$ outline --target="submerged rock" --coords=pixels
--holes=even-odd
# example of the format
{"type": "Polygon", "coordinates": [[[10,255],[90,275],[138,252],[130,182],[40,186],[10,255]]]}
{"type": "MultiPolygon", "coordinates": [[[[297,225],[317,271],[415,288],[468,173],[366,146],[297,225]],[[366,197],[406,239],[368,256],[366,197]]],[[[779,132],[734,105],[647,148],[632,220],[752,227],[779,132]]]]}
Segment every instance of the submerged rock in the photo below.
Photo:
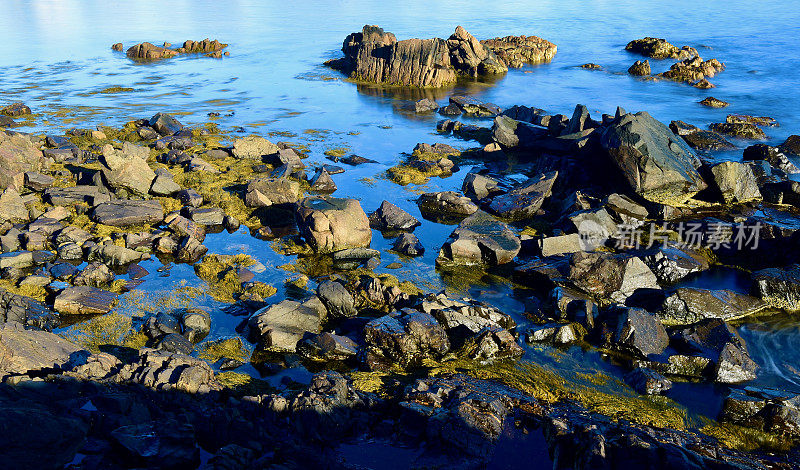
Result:
{"type": "Polygon", "coordinates": [[[475,76],[502,73],[507,72],[507,67],[488,49],[461,27],[457,27],[455,33],[447,40],[438,38],[430,39],[411,39],[398,41],[393,34],[384,32],[380,27],[366,25],[360,32],[347,35],[342,48],[343,58],[325,63],[357,80],[394,85],[425,87],[440,87],[454,83],[459,75],[475,76]]]}
{"type": "Polygon", "coordinates": [[[443,245],[436,260],[437,264],[476,265],[483,265],[494,266],[511,262],[521,249],[521,241],[506,224],[482,212],[477,212],[463,220],[443,245]]]}

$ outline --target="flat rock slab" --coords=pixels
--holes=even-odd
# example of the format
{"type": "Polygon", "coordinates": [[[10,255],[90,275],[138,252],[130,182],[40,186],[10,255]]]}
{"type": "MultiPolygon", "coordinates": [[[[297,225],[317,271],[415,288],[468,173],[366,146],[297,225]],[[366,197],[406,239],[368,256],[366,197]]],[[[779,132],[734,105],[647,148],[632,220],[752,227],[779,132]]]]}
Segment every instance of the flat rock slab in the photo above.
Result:
{"type": "Polygon", "coordinates": [[[53,333],[35,330],[25,330],[21,324],[14,322],[0,324],[0,378],[6,375],[21,374],[46,369],[56,369],[64,366],[83,348],[53,333]]]}
{"type": "Polygon", "coordinates": [[[99,204],[92,212],[92,220],[98,223],[112,226],[123,227],[135,225],[152,224],[161,222],[164,218],[164,213],[163,208],[158,201],[134,200],[120,200],[99,204]]]}
{"type": "Polygon", "coordinates": [[[64,289],[56,298],[54,304],[54,309],[61,314],[72,315],[83,315],[104,314],[109,312],[117,300],[118,294],[94,287],[88,286],[78,286],[64,289]]]}
{"type": "Polygon", "coordinates": [[[87,185],[79,185],[79,186],[63,188],[49,188],[44,191],[45,201],[57,206],[67,206],[85,202],[91,205],[95,205],[101,203],[110,201],[110,195],[102,193],[98,187],[87,185]]]}

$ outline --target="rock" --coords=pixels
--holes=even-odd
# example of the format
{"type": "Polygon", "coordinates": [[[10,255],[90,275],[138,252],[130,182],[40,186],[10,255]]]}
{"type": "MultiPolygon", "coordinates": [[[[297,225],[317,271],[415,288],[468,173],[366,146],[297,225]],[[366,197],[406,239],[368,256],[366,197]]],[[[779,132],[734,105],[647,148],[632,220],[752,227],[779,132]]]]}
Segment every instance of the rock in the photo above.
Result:
{"type": "Polygon", "coordinates": [[[181,203],[185,206],[196,208],[201,206],[203,202],[203,197],[193,189],[189,188],[188,189],[184,189],[177,193],[177,197],[181,203]]]}
{"type": "Polygon", "coordinates": [[[119,52],[122,52],[124,49],[123,43],[116,43],[112,45],[112,50],[119,52]]]}
{"type": "Polygon", "coordinates": [[[296,214],[298,227],[304,238],[315,251],[324,253],[342,250],[347,248],[368,247],[371,241],[371,231],[369,227],[369,221],[359,202],[353,199],[342,199],[326,197],[309,197],[298,203],[296,214]]]}
{"type": "Polygon", "coordinates": [[[95,261],[90,263],[78,273],[73,280],[73,284],[76,286],[87,286],[100,287],[109,284],[114,280],[115,276],[110,270],[106,264],[95,261]]]}
{"type": "Polygon", "coordinates": [[[41,149],[28,138],[22,135],[0,130],[0,166],[3,170],[0,174],[0,191],[10,186],[17,188],[21,188],[23,184],[24,173],[31,171],[39,171],[45,166],[45,159],[41,149]]]}
{"type": "Polygon", "coordinates": [[[246,159],[261,160],[263,156],[271,155],[278,153],[280,149],[274,144],[265,138],[258,136],[248,136],[236,139],[233,144],[232,154],[235,158],[246,159]]]}
{"type": "Polygon", "coordinates": [[[481,200],[498,191],[498,183],[495,179],[476,173],[468,173],[462,185],[462,191],[464,195],[474,200],[481,200]]]}
{"type": "Polygon", "coordinates": [[[636,76],[647,76],[651,74],[650,64],[648,60],[642,61],[637,60],[628,70],[628,74],[636,76]]]}
{"type": "Polygon", "coordinates": [[[481,44],[490,50],[502,61],[509,67],[516,68],[522,67],[525,64],[537,64],[550,62],[557,51],[557,46],[549,41],[536,36],[510,36],[494,38],[481,41],[481,44]]]}
{"type": "Polygon", "coordinates": [[[205,239],[205,235],[206,235],[204,226],[196,223],[182,216],[175,216],[167,225],[170,231],[171,231],[180,237],[189,237],[197,239],[201,244],[205,239]]]}
{"type": "Polygon", "coordinates": [[[334,281],[324,281],[318,285],[317,291],[317,295],[327,309],[329,315],[334,318],[348,318],[356,316],[358,313],[355,307],[355,300],[348,290],[341,283],[334,281]]]}
{"type": "Polygon", "coordinates": [[[0,254],[0,271],[9,268],[27,268],[34,265],[34,260],[33,253],[29,251],[17,251],[13,252],[8,252],[0,254]]]}
{"type": "Polygon", "coordinates": [[[25,187],[33,191],[43,191],[50,187],[54,184],[55,180],[52,176],[36,172],[24,172],[24,183],[25,187]]]}
{"type": "MultiPolygon", "coordinates": [[[[458,96],[451,96],[449,99],[450,106],[454,106],[458,108],[460,112],[456,114],[462,113],[466,116],[485,117],[491,117],[496,116],[501,113],[501,109],[492,103],[484,103],[470,96],[456,95],[458,96]]],[[[445,144],[434,144],[434,148],[438,146],[450,147],[455,155],[458,153],[455,149],[445,144]]]]}
{"type": "Polygon", "coordinates": [[[765,116],[756,116],[740,114],[731,114],[726,116],[726,123],[748,123],[753,124],[759,126],[767,126],[774,127],[778,126],[778,122],[773,118],[765,116]]]}
{"type": "Polygon", "coordinates": [[[728,161],[714,165],[711,169],[714,179],[715,184],[722,194],[723,201],[728,204],[735,202],[739,203],[753,201],[761,200],[762,197],[754,174],[750,166],[744,163],[738,162],[728,161]]]}
{"type": "Polygon", "coordinates": [[[717,99],[713,97],[709,96],[701,101],[699,103],[705,106],[715,108],[723,108],[729,106],[730,103],[717,99]]]}
{"type": "Polygon", "coordinates": [[[583,250],[584,246],[581,240],[581,234],[569,234],[559,236],[545,237],[537,240],[537,246],[542,257],[546,257],[578,252],[583,250]]]}
{"type": "Polygon", "coordinates": [[[518,121],[507,116],[499,116],[494,119],[492,130],[492,139],[505,148],[535,148],[539,146],[542,139],[548,136],[548,130],[544,128],[529,123],[518,121]]]}
{"type": "Polygon", "coordinates": [[[185,237],[180,240],[177,249],[176,257],[181,261],[192,263],[199,260],[208,252],[208,248],[195,238],[185,237]]]}
{"type": "Polygon", "coordinates": [[[183,354],[173,353],[145,348],[139,351],[139,356],[133,362],[126,364],[114,375],[108,379],[114,382],[130,384],[137,384],[157,390],[166,391],[174,390],[192,394],[197,393],[208,393],[212,391],[219,391],[223,388],[216,379],[214,373],[206,362],[183,354]]]}
{"type": "Polygon", "coordinates": [[[698,159],[685,142],[673,134],[668,127],[653,118],[645,112],[633,114],[624,114],[614,120],[601,135],[601,144],[618,167],[634,191],[652,202],[684,201],[707,186],[696,169],[699,165],[698,159]]]}
{"type": "Polygon", "coordinates": [[[150,119],[148,125],[162,136],[171,136],[176,134],[183,129],[183,125],[171,115],[163,113],[157,113],[150,119]]]}
{"type": "Polygon", "coordinates": [[[715,123],[710,125],[711,130],[718,133],[744,139],[758,140],[759,139],[766,139],[766,135],[763,130],[754,124],[746,122],[730,123],[715,123]]]}
{"type": "Polygon", "coordinates": [[[351,339],[345,336],[336,335],[328,332],[324,332],[311,338],[301,341],[297,347],[298,352],[303,356],[312,360],[327,362],[328,361],[343,361],[355,357],[358,350],[358,345],[351,339]]]}
{"type": "Polygon", "coordinates": [[[660,77],[679,82],[688,83],[698,88],[706,89],[714,87],[705,78],[712,77],[717,73],[725,69],[725,65],[715,59],[704,61],[698,55],[675,63],[671,66],[669,70],[657,75],[660,77]]]}
{"type": "Polygon", "coordinates": [[[187,423],[181,424],[177,422],[161,422],[153,422],[120,426],[110,432],[110,437],[118,448],[122,450],[122,454],[127,461],[134,462],[139,462],[144,466],[155,468],[194,468],[200,464],[200,450],[197,445],[195,433],[192,427],[187,423]]]}
{"type": "Polygon", "coordinates": [[[165,170],[160,170],[155,172],[157,177],[154,179],[149,192],[153,195],[158,196],[172,196],[182,189],[180,185],[174,181],[171,173],[165,170]]]}
{"type": "Polygon", "coordinates": [[[800,156],[800,136],[796,135],[790,135],[778,148],[781,152],[792,155],[800,156]]]}
{"type": "Polygon", "coordinates": [[[87,256],[87,261],[100,261],[111,266],[118,267],[125,266],[129,264],[149,258],[149,254],[116,245],[110,244],[93,245],[88,251],[87,256]]]}
{"type": "MultiPolygon", "coordinates": [[[[800,310],[800,265],[796,264],[792,264],[783,268],[769,268],[757,271],[752,273],[753,289],[753,293],[765,302],[772,306],[779,308],[783,308],[792,311],[796,311],[800,310]]],[[[0,261],[0,266],[2,266],[2,261],[0,261]]]]}
{"type": "Polygon", "coordinates": [[[147,195],[156,176],[146,161],[147,149],[124,142],[122,150],[116,150],[109,143],[103,147],[103,162],[105,166],[103,172],[109,184],[114,188],[124,188],[138,195],[147,195]]]}
{"type": "MultiPolygon", "coordinates": [[[[184,42],[181,48],[177,49],[178,52],[183,53],[213,53],[221,51],[229,45],[222,43],[215,39],[213,40],[206,38],[201,41],[188,40],[184,42]]],[[[220,58],[216,55],[212,56],[216,58],[220,58]]]]}
{"type": "Polygon", "coordinates": [[[696,272],[704,271],[710,268],[708,259],[690,249],[668,244],[668,246],[655,248],[648,254],[642,257],[645,263],[657,277],[659,282],[666,284],[673,284],[690,274],[696,272]]]}
{"type": "Polygon", "coordinates": [[[686,46],[680,49],[661,38],[645,37],[646,38],[630,41],[626,46],[626,50],[644,55],[648,57],[659,59],[673,58],[678,59],[684,59],[694,57],[698,55],[696,50],[690,47],[686,46]]]}
{"type": "Polygon", "coordinates": [[[263,348],[271,351],[286,352],[291,352],[295,351],[297,344],[307,332],[317,334],[321,332],[321,324],[325,320],[326,312],[324,305],[318,298],[313,297],[301,303],[291,300],[285,300],[277,304],[265,307],[257,311],[249,318],[247,323],[250,331],[250,335],[253,340],[259,341],[263,348]]]}
{"type": "Polygon", "coordinates": [[[710,290],[697,288],[686,287],[678,289],[671,295],[665,299],[662,311],[657,314],[665,324],[676,325],[686,325],[708,318],[717,318],[725,320],[733,320],[757,313],[768,307],[765,303],[754,297],[727,290],[710,290]]]}
{"type": "Polygon", "coordinates": [[[31,114],[31,110],[28,106],[21,102],[15,102],[4,107],[0,108],[0,114],[11,117],[16,117],[28,114],[31,114]]]}
{"type": "Polygon", "coordinates": [[[79,186],[62,188],[53,187],[44,191],[44,199],[51,204],[58,206],[71,206],[83,203],[93,206],[110,201],[110,196],[97,186],[90,186],[83,185],[79,186]]]}
{"type": "Polygon", "coordinates": [[[457,27],[455,33],[447,40],[438,38],[421,40],[413,39],[398,41],[393,34],[385,32],[377,26],[364,26],[362,32],[349,34],[341,47],[345,57],[325,63],[354,78],[369,82],[405,86],[428,87],[441,87],[455,82],[458,75],[476,76],[503,73],[507,70],[506,66],[490,51],[461,27],[457,27]]]}
{"type": "Polygon", "coordinates": [[[333,268],[340,270],[350,270],[358,268],[360,266],[366,266],[372,268],[376,267],[380,260],[380,251],[368,248],[360,247],[358,248],[349,248],[340,250],[333,252],[333,268]]]}
{"type": "Polygon", "coordinates": [[[449,337],[455,341],[460,342],[467,338],[483,332],[488,329],[495,331],[500,330],[512,330],[516,327],[516,323],[510,316],[491,306],[472,300],[457,301],[449,298],[443,293],[435,295],[428,295],[416,306],[417,310],[430,314],[447,330],[449,337]]]}
{"type": "Polygon", "coordinates": [[[501,222],[482,212],[477,212],[463,220],[450,236],[441,249],[437,258],[437,264],[478,265],[494,266],[511,262],[518,253],[521,247],[521,242],[505,223],[501,222]]]}
{"type": "Polygon", "coordinates": [[[96,206],[91,213],[92,220],[98,223],[119,227],[126,227],[135,225],[156,224],[162,222],[164,218],[164,212],[160,202],[153,200],[117,200],[110,202],[105,202],[96,206]]]}
{"type": "Polygon", "coordinates": [[[800,173],[800,169],[792,163],[782,151],[778,148],[769,146],[765,144],[756,144],[746,148],[743,153],[743,161],[757,161],[762,160],[767,161],[770,165],[783,171],[788,174],[795,174],[800,173]]]}
{"type": "Polygon", "coordinates": [[[676,331],[673,336],[675,347],[682,351],[710,359],[714,363],[713,370],[709,371],[711,378],[715,381],[721,383],[737,383],[754,379],[758,368],[757,364],[750,358],[744,341],[734,328],[721,319],[714,318],[702,320],[684,329],[676,331]]]}
{"type": "Polygon", "coordinates": [[[659,395],[671,389],[672,385],[671,381],[660,374],[651,369],[638,367],[625,375],[625,382],[629,384],[634,390],[643,395],[659,395]]]}
{"type": "Polygon", "coordinates": [[[158,350],[173,353],[188,355],[192,354],[194,350],[194,346],[188,339],[181,335],[176,333],[171,333],[160,336],[147,344],[148,346],[158,350]]]}
{"type": "Polygon", "coordinates": [[[167,48],[156,46],[149,42],[145,42],[133,46],[127,50],[126,55],[130,58],[136,60],[154,60],[173,57],[178,54],[176,51],[167,48]]]}
{"type": "Polygon", "coordinates": [[[612,193],[604,200],[604,204],[607,209],[611,211],[625,223],[635,225],[646,220],[649,214],[647,209],[627,195],[616,193],[612,193]]]}
{"type": "Polygon", "coordinates": [[[217,207],[209,207],[205,208],[192,210],[190,214],[192,221],[203,226],[218,226],[224,224],[226,215],[222,209],[217,207]]]}
{"type": "Polygon", "coordinates": [[[393,204],[384,200],[376,211],[369,215],[370,227],[382,231],[411,231],[422,223],[405,211],[393,204]]]}
{"type": "Polygon", "coordinates": [[[515,187],[507,193],[493,197],[486,207],[488,211],[501,217],[516,221],[531,218],[538,212],[544,202],[552,193],[552,189],[558,176],[558,171],[538,175],[515,187]]]}
{"type": "Polygon", "coordinates": [[[423,254],[425,250],[421,242],[414,234],[408,233],[402,233],[394,242],[392,248],[394,251],[407,256],[419,256],[423,254]]]}
{"type": "Polygon", "coordinates": [[[289,204],[297,202],[301,194],[300,184],[287,178],[272,178],[268,177],[254,180],[247,184],[245,196],[245,204],[249,207],[266,207],[278,204],[289,204]]]}
{"type": "Polygon", "coordinates": [[[7,223],[7,222],[16,223],[27,222],[29,219],[29,212],[24,201],[17,191],[12,187],[8,187],[0,195],[0,224],[7,223]]]}
{"type": "Polygon", "coordinates": [[[328,172],[324,168],[320,168],[315,174],[313,178],[309,181],[310,185],[310,190],[314,191],[323,192],[328,192],[328,193],[336,191],[337,187],[335,183],[328,172]]]}
{"type": "Polygon", "coordinates": [[[435,111],[440,107],[437,102],[431,99],[426,98],[415,102],[414,105],[414,109],[416,113],[427,113],[435,111]]]}
{"type": "Polygon", "coordinates": [[[10,375],[27,374],[33,372],[45,372],[69,367],[72,360],[77,360],[79,355],[88,356],[88,351],[84,351],[81,347],[55,334],[49,332],[33,330],[26,330],[20,323],[14,322],[0,323],[0,379],[10,375]]]}
{"type": "Polygon", "coordinates": [[[104,290],[89,286],[78,286],[66,288],[56,296],[54,304],[54,309],[62,315],[91,315],[104,314],[109,312],[116,302],[117,298],[117,294],[104,290]]]}
{"type": "Polygon", "coordinates": [[[404,368],[421,364],[422,360],[426,358],[438,359],[450,350],[450,343],[446,332],[431,315],[413,310],[408,310],[401,313],[387,315],[370,321],[364,328],[364,340],[366,344],[366,365],[371,370],[385,370],[392,364],[397,364],[404,368]]]}
{"type": "Polygon", "coordinates": [[[571,256],[568,278],[576,287],[600,299],[610,299],[616,302],[622,302],[639,289],[660,289],[655,275],[640,258],[623,253],[619,254],[613,254],[602,252],[578,252],[571,256]]]}
{"type": "Polygon", "coordinates": [[[479,209],[476,205],[466,197],[462,196],[455,192],[451,191],[445,191],[445,192],[427,193],[422,194],[417,200],[417,204],[422,212],[430,214],[435,217],[438,216],[445,216],[464,217],[475,213],[479,209]]]}
{"type": "Polygon", "coordinates": [[[669,338],[664,327],[655,315],[642,309],[636,308],[623,308],[618,311],[617,327],[613,337],[614,344],[631,353],[643,357],[660,354],[665,350],[669,343],[669,338]]]}

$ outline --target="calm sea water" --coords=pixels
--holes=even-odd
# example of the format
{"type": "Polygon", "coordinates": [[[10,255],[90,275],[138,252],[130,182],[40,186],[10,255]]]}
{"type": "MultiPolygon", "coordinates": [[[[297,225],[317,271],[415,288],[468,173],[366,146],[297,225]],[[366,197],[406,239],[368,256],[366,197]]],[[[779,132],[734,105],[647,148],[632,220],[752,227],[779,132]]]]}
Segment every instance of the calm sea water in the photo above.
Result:
{"type": "MultiPolygon", "coordinates": [[[[796,73],[799,9],[790,1],[647,2],[639,1],[436,2],[412,0],[399,3],[356,1],[305,2],[247,1],[153,1],[117,2],[84,0],[20,1],[4,0],[0,28],[5,31],[0,59],[0,102],[23,100],[37,112],[58,112],[59,117],[41,118],[21,130],[40,131],[100,124],[117,125],[161,111],[180,114],[185,125],[208,123],[210,111],[224,115],[214,121],[223,127],[241,126],[249,133],[291,132],[297,136],[284,139],[310,145],[309,165],[328,163],[322,152],[339,147],[377,161],[334,176],[341,196],[359,197],[365,210],[372,211],[386,198],[419,217],[414,200],[420,191],[458,189],[469,166],[447,179],[436,178],[423,187],[402,187],[379,177],[418,142],[444,142],[463,148],[470,144],[435,134],[436,116],[417,117],[404,110],[412,98],[430,96],[444,102],[450,94],[470,94],[503,107],[519,104],[540,107],[554,113],[570,114],[577,103],[585,104],[595,116],[622,106],[629,111],[646,110],[662,121],[679,119],[701,126],[722,121],[729,112],[773,116],[782,126],[767,129],[770,144],[782,142],[788,134],[800,132],[800,74],[796,73]],[[523,34],[538,35],[558,44],[558,53],[552,63],[515,70],[491,84],[477,83],[450,89],[401,96],[354,85],[320,64],[338,55],[343,37],[366,24],[378,24],[399,38],[447,36],[460,24],[478,38],[523,34]],[[718,88],[702,91],[683,84],[643,81],[626,75],[626,70],[638,57],[623,50],[627,41],[645,36],[663,37],[677,45],[695,46],[704,58],[718,58],[728,69],[711,80],[718,88]],[[109,47],[119,41],[127,47],[142,41],[178,43],[207,37],[229,43],[230,57],[219,60],[186,56],[150,64],[133,63],[109,47]],[[710,94],[732,104],[723,111],[704,107],[696,103],[710,94]],[[134,88],[132,92],[105,94],[97,92],[115,86],[134,88]],[[576,67],[587,62],[601,64],[605,70],[592,72],[576,67]]],[[[433,268],[436,254],[453,227],[428,221],[416,232],[428,250],[425,256],[410,261],[385,252],[379,270],[415,280],[422,288],[472,294],[512,312],[522,312],[521,298],[507,285],[489,280],[467,288],[442,278],[433,268]],[[389,271],[385,265],[399,260],[404,267],[389,271]]],[[[280,287],[287,273],[275,267],[288,261],[274,253],[269,244],[243,233],[210,235],[206,242],[213,253],[249,253],[267,266],[259,278],[280,287]]],[[[752,333],[754,357],[766,367],[766,383],[790,386],[796,381],[785,368],[771,366],[776,363],[798,364],[797,357],[772,358],[776,353],[764,336],[778,346],[796,341],[794,327],[781,325],[781,337],[752,333]]],[[[143,264],[152,272],[141,289],[165,292],[179,279],[199,286],[190,266],[174,266],[168,278],[155,271],[162,264],[153,261],[143,264]]],[[[238,319],[216,312],[213,335],[232,335],[238,319]]],[[[386,251],[392,243],[375,231],[372,246],[386,251]]],[[[673,61],[651,61],[655,73],[666,70],[673,61]]],[[[715,158],[740,158],[739,150],[715,158]]]]}

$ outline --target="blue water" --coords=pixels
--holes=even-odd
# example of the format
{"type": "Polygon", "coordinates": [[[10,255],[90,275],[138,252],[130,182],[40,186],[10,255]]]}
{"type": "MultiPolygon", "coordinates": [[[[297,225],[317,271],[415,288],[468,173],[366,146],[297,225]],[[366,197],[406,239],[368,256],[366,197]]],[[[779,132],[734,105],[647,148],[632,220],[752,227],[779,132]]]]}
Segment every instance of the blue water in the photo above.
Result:
{"type": "MultiPolygon", "coordinates": [[[[766,129],[769,143],[776,144],[800,130],[800,74],[796,73],[799,12],[794,2],[698,1],[653,2],[641,1],[436,2],[412,0],[400,3],[357,1],[319,2],[234,1],[224,2],[198,0],[117,2],[84,0],[21,1],[5,0],[0,18],[0,29],[5,31],[0,59],[0,103],[22,100],[39,115],[20,130],[35,131],[120,124],[161,111],[177,114],[186,125],[208,123],[210,111],[223,114],[212,121],[224,128],[242,126],[247,133],[290,132],[294,137],[271,137],[309,145],[308,165],[328,163],[322,152],[338,147],[377,161],[334,176],[340,196],[358,197],[369,213],[386,198],[422,220],[414,200],[420,192],[459,188],[469,165],[448,179],[434,178],[425,186],[399,186],[380,176],[418,142],[445,142],[464,149],[471,144],[435,133],[436,116],[415,116],[406,110],[413,100],[427,95],[444,103],[451,94],[469,94],[504,107],[519,104],[543,108],[552,113],[570,114],[577,103],[586,104],[595,117],[621,106],[630,111],[646,110],[662,121],[683,120],[702,127],[736,113],[772,116],[782,125],[766,129]],[[366,24],[378,24],[399,38],[448,36],[459,23],[478,38],[521,34],[541,36],[559,45],[552,63],[513,70],[493,83],[473,83],[435,91],[397,94],[354,85],[320,64],[338,55],[343,37],[366,24]],[[696,47],[704,59],[718,58],[727,69],[711,80],[717,87],[707,91],[676,83],[645,81],[626,75],[627,68],[639,57],[623,50],[627,41],[646,36],[664,37],[676,45],[696,47]],[[147,64],[134,63],[109,47],[119,41],[127,47],[142,41],[178,43],[207,37],[229,43],[230,56],[220,60],[188,56],[147,64]],[[732,103],[727,109],[710,109],[696,103],[709,95],[732,103]],[[110,86],[131,87],[133,92],[98,94],[110,86]],[[590,61],[604,66],[601,72],[577,67],[590,61]]],[[[494,279],[466,290],[433,269],[438,249],[454,227],[427,221],[416,232],[427,249],[425,256],[409,261],[386,251],[393,241],[374,231],[372,246],[383,252],[380,270],[414,281],[423,289],[467,293],[521,316],[522,301],[507,283],[494,279]],[[404,264],[398,271],[385,268],[392,261],[404,264]]],[[[268,267],[257,278],[279,286],[279,298],[285,295],[281,285],[287,274],[276,266],[291,261],[274,253],[268,244],[243,233],[210,235],[207,244],[212,252],[229,254],[247,252],[268,267]]],[[[150,273],[141,289],[166,291],[179,279],[200,286],[190,266],[174,266],[169,277],[158,276],[159,261],[144,263],[150,273]]],[[[215,315],[214,336],[233,335],[238,318],[227,318],[220,312],[215,315]]],[[[673,61],[650,60],[655,73],[666,70],[673,61]]],[[[740,149],[712,157],[740,159],[740,149]]],[[[722,280],[723,284],[741,285],[739,280],[722,280]]]]}

